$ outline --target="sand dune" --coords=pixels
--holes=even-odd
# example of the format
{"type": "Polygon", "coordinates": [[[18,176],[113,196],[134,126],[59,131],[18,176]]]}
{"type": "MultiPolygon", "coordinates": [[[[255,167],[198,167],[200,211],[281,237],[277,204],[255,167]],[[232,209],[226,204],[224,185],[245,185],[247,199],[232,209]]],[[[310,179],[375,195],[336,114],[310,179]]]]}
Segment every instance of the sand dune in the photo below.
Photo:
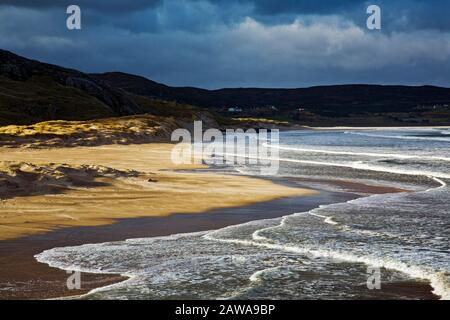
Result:
{"type": "Polygon", "coordinates": [[[62,120],[43,122],[30,125],[13,125],[0,127],[0,146],[7,147],[36,148],[61,147],[88,146],[94,146],[112,144],[119,144],[142,143],[169,141],[171,132],[179,126],[174,119],[168,118],[158,117],[150,115],[140,115],[138,116],[133,116],[85,121],[68,121],[62,120]]]}
{"type": "Polygon", "coordinates": [[[23,162],[0,162],[0,199],[7,199],[22,196],[26,196],[50,194],[63,193],[78,187],[91,188],[108,185],[95,181],[99,178],[109,178],[114,179],[140,176],[138,172],[130,170],[124,171],[97,165],[75,165],[48,163],[49,164],[35,164],[23,162]]]}

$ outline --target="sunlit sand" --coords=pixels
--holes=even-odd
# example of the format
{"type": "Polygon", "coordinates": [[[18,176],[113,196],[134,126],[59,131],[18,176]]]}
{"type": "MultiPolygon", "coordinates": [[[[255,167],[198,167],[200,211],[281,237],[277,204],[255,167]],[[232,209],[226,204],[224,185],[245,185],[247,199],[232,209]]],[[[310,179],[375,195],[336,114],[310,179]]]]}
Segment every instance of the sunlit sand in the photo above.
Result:
{"type": "Polygon", "coordinates": [[[47,232],[58,228],[72,226],[90,226],[114,223],[117,219],[139,217],[162,216],[178,213],[198,213],[218,208],[235,207],[286,197],[312,194],[314,191],[277,185],[267,180],[240,176],[205,173],[177,172],[173,170],[202,168],[202,165],[188,165],[178,166],[171,163],[170,156],[173,145],[167,144],[146,144],[144,145],[116,145],[96,147],[58,148],[37,150],[0,148],[0,171],[14,184],[14,188],[1,189],[0,232],[0,240],[9,239],[27,235],[47,232]]]}

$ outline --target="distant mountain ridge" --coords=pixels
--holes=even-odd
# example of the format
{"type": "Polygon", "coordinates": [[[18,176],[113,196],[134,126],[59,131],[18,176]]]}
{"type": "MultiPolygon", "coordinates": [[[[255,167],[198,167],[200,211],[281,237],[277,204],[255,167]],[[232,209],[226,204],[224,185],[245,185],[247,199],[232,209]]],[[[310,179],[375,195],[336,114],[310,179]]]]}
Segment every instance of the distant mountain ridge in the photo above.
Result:
{"type": "Polygon", "coordinates": [[[306,107],[313,111],[319,111],[323,110],[349,112],[404,112],[420,105],[431,105],[450,104],[450,88],[446,88],[431,86],[395,86],[373,85],[350,85],[320,86],[307,88],[287,89],[242,88],[211,90],[189,87],[170,87],[142,77],[118,72],[111,72],[102,74],[91,74],[93,78],[108,84],[136,94],[181,102],[208,108],[217,108],[238,107],[243,108],[271,106],[286,110],[302,107],[306,107]]]}

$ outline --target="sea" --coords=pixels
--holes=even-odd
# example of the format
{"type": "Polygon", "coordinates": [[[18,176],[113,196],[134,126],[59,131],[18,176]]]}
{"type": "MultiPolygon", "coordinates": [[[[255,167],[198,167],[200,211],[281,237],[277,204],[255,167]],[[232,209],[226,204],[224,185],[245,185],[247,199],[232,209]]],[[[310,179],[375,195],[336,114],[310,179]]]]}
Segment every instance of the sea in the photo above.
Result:
{"type": "MultiPolygon", "coordinates": [[[[400,192],[374,195],[361,193],[356,200],[321,206],[306,212],[295,212],[279,218],[255,221],[211,231],[122,241],[51,249],[37,255],[36,260],[62,269],[92,273],[119,274],[129,277],[127,281],[94,290],[79,299],[366,299],[420,299],[419,288],[428,286],[438,299],[450,299],[450,178],[450,128],[372,128],[358,129],[343,128],[324,130],[302,130],[281,132],[279,144],[275,146],[279,154],[279,168],[276,178],[292,181],[311,181],[312,188],[330,191],[343,192],[345,188],[329,181],[348,181],[375,186],[397,188],[400,192]]],[[[232,167],[233,174],[259,176],[260,169],[246,164],[232,167]]]]}

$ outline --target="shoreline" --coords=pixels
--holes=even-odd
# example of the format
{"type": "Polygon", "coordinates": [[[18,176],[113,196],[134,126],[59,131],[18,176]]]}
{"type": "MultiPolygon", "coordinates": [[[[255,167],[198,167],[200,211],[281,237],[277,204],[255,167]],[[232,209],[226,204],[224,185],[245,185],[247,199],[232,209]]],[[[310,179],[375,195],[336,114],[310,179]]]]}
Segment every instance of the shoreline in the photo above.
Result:
{"type": "MultiPolygon", "coordinates": [[[[164,235],[202,229],[208,230],[255,219],[251,216],[227,218],[223,221],[215,219],[209,220],[210,212],[237,212],[242,208],[287,198],[316,196],[316,191],[278,184],[266,179],[213,172],[195,172],[191,170],[208,168],[202,164],[176,165],[171,161],[171,152],[174,146],[167,144],[143,144],[139,145],[110,145],[106,146],[45,149],[20,149],[0,148],[0,179],[5,182],[0,194],[3,198],[0,204],[0,264],[2,268],[0,275],[0,298],[11,299],[56,298],[67,294],[63,292],[68,276],[65,271],[57,271],[35,261],[34,255],[53,247],[75,245],[92,242],[102,242],[149,236],[149,230],[157,220],[164,235]],[[137,229],[144,224],[148,229],[137,229]],[[201,215],[201,220],[196,219],[196,215],[201,215]]],[[[85,275],[83,282],[88,290],[124,280],[122,276],[85,275]]],[[[69,292],[76,295],[80,292],[69,292]]]]}
{"type": "Polygon", "coordinates": [[[11,271],[0,273],[0,285],[12,280],[17,283],[22,284],[22,288],[9,292],[0,291],[0,299],[50,299],[83,295],[94,289],[117,283],[128,279],[119,275],[82,274],[82,290],[69,291],[65,288],[66,280],[69,275],[63,270],[51,267],[35,260],[34,255],[55,247],[74,246],[89,243],[100,243],[116,241],[121,241],[132,238],[165,236],[182,233],[187,233],[212,230],[256,220],[274,218],[289,214],[296,210],[308,211],[320,205],[334,203],[356,198],[356,196],[345,193],[338,193],[324,192],[315,195],[292,197],[258,203],[242,207],[215,209],[203,213],[181,214],[175,214],[163,217],[155,217],[120,219],[114,224],[95,226],[65,228],[52,231],[48,233],[28,236],[13,240],[5,240],[0,242],[0,264],[11,271]],[[32,286],[27,288],[26,281],[32,286]]]}
{"type": "MultiPolygon", "coordinates": [[[[16,161],[26,156],[39,163],[45,162],[48,158],[61,163],[100,165],[106,163],[109,167],[119,170],[136,170],[142,172],[151,172],[150,180],[158,180],[153,189],[149,202],[145,202],[147,197],[134,197],[142,187],[133,188],[124,194],[119,193],[127,183],[123,181],[116,185],[114,179],[100,181],[108,185],[95,186],[92,190],[76,190],[70,201],[92,201],[101,196],[102,205],[108,207],[98,222],[92,223],[92,218],[98,218],[98,204],[89,211],[92,216],[73,216],[74,205],[67,207],[67,196],[73,195],[73,190],[60,194],[29,196],[5,201],[19,207],[31,199],[35,202],[47,198],[64,200],[65,210],[70,210],[70,217],[89,218],[82,223],[78,220],[64,218],[62,224],[51,221],[52,215],[44,215],[45,230],[0,241],[0,264],[7,270],[0,273],[0,299],[51,299],[84,295],[94,289],[118,283],[128,279],[120,275],[82,274],[82,289],[77,291],[67,291],[66,281],[69,276],[64,270],[52,268],[35,260],[34,255],[55,247],[75,246],[90,243],[100,243],[147,237],[166,236],[174,234],[213,230],[250,221],[279,217],[301,211],[307,211],[325,204],[344,202],[371,194],[405,192],[406,190],[338,180],[320,181],[291,178],[264,179],[250,176],[225,174],[217,172],[185,172],[194,169],[205,169],[205,166],[176,167],[167,162],[169,145],[108,146],[85,148],[38,150],[0,150],[0,155],[7,157],[6,161],[16,161]],[[347,191],[337,192],[324,191],[310,185],[318,182],[333,184],[347,191]],[[220,185],[220,195],[211,198],[211,192],[203,192],[220,185]],[[162,205],[166,206],[165,211],[158,214],[148,212],[162,205]],[[182,197],[176,199],[169,191],[175,187],[182,197]],[[107,192],[120,195],[119,199],[105,197],[105,187],[107,192]],[[137,215],[130,203],[138,206],[142,212],[137,215]],[[126,208],[131,214],[117,213],[120,208],[126,208]],[[180,206],[173,206],[173,202],[180,202],[180,206]],[[204,199],[199,200],[197,190],[204,199]],[[165,192],[160,192],[159,188],[165,188],[165,192]],[[202,200],[204,205],[197,206],[202,200]],[[155,198],[155,191],[160,195],[155,198]],[[116,214],[110,214],[112,209],[116,214]]],[[[410,289],[401,286],[398,290],[412,291],[418,298],[435,299],[428,284],[411,280],[408,285],[410,289]]],[[[55,204],[48,201],[38,202],[39,207],[46,210],[55,204]]],[[[83,214],[86,207],[82,207],[78,210],[83,214]]],[[[144,189],[150,188],[145,184],[144,189]]]]}
{"type": "MultiPolygon", "coordinates": [[[[319,190],[318,194],[306,196],[285,198],[241,207],[217,209],[202,213],[186,214],[176,214],[164,217],[156,217],[121,219],[114,224],[100,226],[67,228],[53,231],[47,234],[36,235],[25,237],[19,239],[0,242],[0,263],[8,267],[18,263],[27,266],[23,269],[14,269],[15,274],[19,273],[19,282],[25,283],[31,272],[33,276],[27,280],[32,280],[34,286],[29,287],[27,291],[14,291],[7,297],[0,290],[0,299],[42,299],[77,298],[99,288],[119,283],[129,278],[118,275],[94,274],[82,274],[82,290],[70,291],[65,288],[65,281],[69,275],[64,271],[36,261],[34,255],[48,249],[56,247],[73,246],[89,243],[100,243],[118,241],[135,238],[165,236],[182,233],[187,233],[214,230],[229,226],[256,220],[275,218],[301,211],[308,211],[321,205],[343,202],[362,197],[355,193],[363,188],[373,194],[402,192],[391,188],[377,187],[339,181],[327,182],[334,183],[347,189],[347,191],[335,192],[319,190]],[[21,247],[19,254],[11,254],[21,247]],[[36,276],[41,280],[36,282],[36,276]]],[[[407,292],[412,290],[418,297],[425,299],[438,299],[431,293],[432,289],[429,284],[412,280],[399,286],[395,290],[407,292]]],[[[308,181],[301,179],[278,179],[277,183],[283,183],[289,185],[307,186],[308,181]]],[[[5,277],[3,273],[0,277],[0,283],[4,283],[5,277]]]]}

